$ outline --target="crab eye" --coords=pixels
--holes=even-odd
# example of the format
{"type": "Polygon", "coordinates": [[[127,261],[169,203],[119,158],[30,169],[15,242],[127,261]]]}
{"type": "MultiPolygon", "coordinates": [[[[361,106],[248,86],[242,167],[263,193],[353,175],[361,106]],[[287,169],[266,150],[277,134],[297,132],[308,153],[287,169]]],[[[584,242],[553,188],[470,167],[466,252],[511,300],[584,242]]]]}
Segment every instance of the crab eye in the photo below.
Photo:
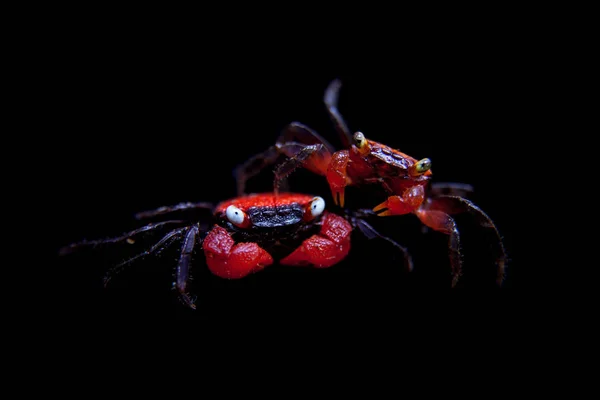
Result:
{"type": "Polygon", "coordinates": [[[359,153],[364,156],[365,155],[367,155],[370,151],[370,146],[363,133],[361,132],[356,132],[354,135],[354,140],[355,144],[358,149],[359,153]]]}
{"type": "Polygon", "coordinates": [[[310,204],[310,213],[312,217],[316,217],[322,214],[325,208],[325,203],[324,199],[318,196],[317,196],[312,199],[312,200],[310,204]]]}
{"type": "Polygon", "coordinates": [[[229,205],[226,210],[226,216],[229,221],[233,224],[239,227],[245,227],[247,224],[247,218],[245,213],[240,209],[232,205],[229,205]]]}
{"type": "Polygon", "coordinates": [[[354,135],[354,139],[355,143],[358,148],[362,148],[365,145],[366,141],[364,134],[361,132],[356,132],[354,135]]]}
{"type": "Polygon", "coordinates": [[[413,167],[414,173],[416,175],[421,175],[425,173],[431,169],[431,160],[427,158],[424,158],[416,163],[413,167]]]}

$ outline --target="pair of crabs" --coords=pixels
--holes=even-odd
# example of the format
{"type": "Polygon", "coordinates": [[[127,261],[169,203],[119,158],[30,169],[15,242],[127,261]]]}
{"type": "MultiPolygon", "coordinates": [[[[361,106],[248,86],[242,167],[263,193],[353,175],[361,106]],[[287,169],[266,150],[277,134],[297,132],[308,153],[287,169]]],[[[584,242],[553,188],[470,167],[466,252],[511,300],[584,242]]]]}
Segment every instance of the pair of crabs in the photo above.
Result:
{"type": "Polygon", "coordinates": [[[285,127],[273,146],[238,166],[234,172],[238,187],[238,197],[221,202],[215,207],[207,203],[183,203],[137,214],[135,218],[144,219],[168,216],[180,211],[203,209],[212,211],[209,230],[202,229],[201,221],[190,221],[174,219],[152,223],[118,237],[101,240],[84,241],[63,247],[59,253],[66,254],[83,247],[127,241],[133,242],[133,237],[171,225],[183,225],[171,230],[161,239],[142,253],[115,266],[105,277],[105,284],[110,280],[113,273],[141,258],[161,251],[175,242],[182,244],[175,272],[174,286],[182,302],[190,308],[196,308],[194,298],[189,293],[190,268],[195,248],[201,246],[208,269],[217,276],[228,279],[239,279],[275,263],[322,268],[331,267],[345,258],[350,250],[351,234],[356,227],[368,237],[378,237],[387,240],[403,253],[406,269],[412,270],[412,260],[406,249],[388,238],[377,233],[365,218],[372,216],[395,216],[413,213],[426,226],[448,235],[451,272],[451,287],[455,286],[461,274],[460,234],[452,215],[465,212],[474,216],[480,227],[491,231],[497,239],[494,250],[498,286],[503,282],[506,256],[500,235],[491,219],[478,206],[461,196],[471,187],[459,184],[431,185],[431,161],[427,158],[419,160],[388,146],[368,139],[360,132],[351,133],[337,108],[340,80],[334,80],[325,91],[324,103],[343,144],[343,149],[337,151],[320,135],[305,125],[294,122],[285,127]],[[379,185],[389,195],[385,201],[369,210],[344,210],[343,216],[327,211],[323,197],[298,193],[280,192],[281,187],[291,173],[299,166],[326,177],[335,204],[344,207],[346,186],[379,185]],[[247,195],[244,190],[248,179],[275,163],[274,192],[247,195]]]}

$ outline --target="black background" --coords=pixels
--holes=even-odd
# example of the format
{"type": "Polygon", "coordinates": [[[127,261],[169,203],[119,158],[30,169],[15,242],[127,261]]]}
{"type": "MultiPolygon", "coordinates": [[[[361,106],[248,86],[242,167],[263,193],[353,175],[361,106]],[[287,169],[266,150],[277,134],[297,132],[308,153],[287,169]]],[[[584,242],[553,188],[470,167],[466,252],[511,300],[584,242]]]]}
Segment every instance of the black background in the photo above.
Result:
{"type": "MultiPolygon", "coordinates": [[[[179,304],[170,286],[176,255],[145,259],[118,275],[105,290],[101,278],[108,267],[124,257],[120,250],[89,252],[63,257],[52,255],[62,246],[75,241],[113,236],[140,226],[132,217],[135,212],[186,201],[217,202],[236,195],[232,168],[273,143],[282,128],[291,121],[300,121],[323,135],[336,147],[341,146],[321,100],[327,84],[336,77],[343,80],[339,108],[351,129],[419,158],[431,158],[435,182],[466,182],[476,187],[471,199],[494,220],[504,240],[510,261],[503,292],[494,287],[490,243],[468,218],[457,218],[463,236],[465,273],[457,291],[497,296],[522,288],[536,289],[532,267],[520,259],[519,237],[526,237],[527,223],[518,211],[522,201],[520,171],[529,154],[520,143],[527,137],[530,122],[523,119],[531,110],[534,95],[539,96],[534,70],[526,63],[529,56],[517,50],[507,53],[499,49],[448,48],[422,49],[384,59],[342,53],[334,47],[320,55],[300,50],[264,54],[249,47],[235,53],[195,50],[188,54],[184,49],[125,42],[111,48],[97,42],[46,77],[49,86],[42,100],[53,103],[47,122],[52,128],[52,160],[44,173],[53,185],[48,195],[51,201],[49,248],[53,295],[65,299],[60,308],[78,316],[166,312],[196,318],[213,313],[263,310],[274,315],[291,306],[309,313],[366,308],[398,307],[404,310],[437,294],[450,295],[446,236],[433,232],[424,232],[415,215],[383,218],[373,223],[382,232],[409,248],[415,260],[415,271],[409,275],[402,272],[399,259],[386,245],[355,236],[352,252],[344,262],[326,270],[274,266],[240,281],[228,281],[212,276],[204,267],[201,252],[195,259],[193,291],[198,295],[199,309],[192,313],[179,304]]],[[[292,179],[292,189],[321,195],[332,206],[325,179],[301,170],[292,179]]],[[[348,191],[348,205],[376,205],[381,199],[364,197],[360,191],[348,191]]],[[[268,170],[251,184],[256,191],[268,190],[272,175],[268,170]]]]}
{"type": "MultiPolygon", "coordinates": [[[[230,372],[245,369],[238,348],[258,351],[249,359],[253,372],[272,347],[277,346],[277,368],[295,377],[280,361],[307,361],[318,373],[301,373],[302,385],[319,377],[334,378],[332,360],[340,358],[363,380],[382,357],[407,365],[406,352],[414,349],[430,368],[436,360],[431,351],[443,348],[464,360],[472,342],[477,348],[477,366],[485,359],[523,360],[539,347],[546,361],[563,342],[570,352],[588,330],[575,328],[581,310],[594,303],[571,295],[583,292],[582,284],[597,285],[589,276],[595,257],[579,262],[569,243],[592,237],[582,229],[560,228],[563,221],[587,221],[593,213],[593,174],[584,168],[580,151],[591,147],[590,130],[574,127],[590,106],[573,88],[590,89],[582,67],[591,64],[579,56],[590,54],[585,23],[562,9],[555,17],[542,8],[453,9],[453,14],[431,7],[419,14],[378,7],[370,18],[364,10],[357,19],[343,14],[349,7],[338,7],[333,15],[301,4],[276,16],[271,5],[263,14],[269,21],[260,21],[256,4],[248,13],[229,3],[225,12],[204,11],[148,17],[149,7],[138,7],[133,14],[120,9],[30,8],[6,38],[19,52],[4,63],[19,70],[4,77],[18,89],[8,97],[7,117],[18,118],[4,141],[5,177],[16,186],[4,192],[6,214],[17,220],[19,229],[9,232],[18,249],[5,249],[4,290],[13,290],[6,308],[10,311],[25,303],[18,321],[7,323],[7,332],[19,326],[20,349],[56,350],[56,355],[44,358],[40,350],[31,355],[37,361],[60,359],[93,380],[94,391],[122,376],[130,380],[136,345],[141,343],[143,360],[156,359],[162,343],[167,343],[170,364],[153,365],[155,371],[177,371],[178,381],[200,390],[206,386],[196,372],[214,371],[228,379],[219,389],[231,387],[230,372]],[[445,236],[423,232],[414,215],[379,220],[376,227],[409,248],[415,260],[415,271],[407,276],[387,247],[354,235],[352,252],[344,262],[325,270],[273,266],[241,281],[227,281],[211,275],[196,256],[193,291],[198,295],[198,311],[181,307],[170,287],[175,254],[147,259],[127,269],[103,289],[102,278],[107,269],[126,255],[119,249],[57,257],[58,248],[74,241],[116,235],[138,226],[133,213],[183,201],[218,201],[234,195],[233,166],[270,144],[289,121],[302,121],[338,145],[321,100],[326,85],[335,77],[343,79],[340,108],[351,128],[414,156],[432,158],[435,181],[471,182],[476,190],[471,199],[492,217],[504,238],[510,262],[503,291],[490,286],[490,246],[466,218],[459,221],[464,244],[465,276],[457,290],[450,290],[445,236]],[[150,318],[155,325],[131,336],[126,321],[150,318]],[[503,306],[524,316],[516,325],[504,324],[503,306]],[[172,317],[202,322],[199,328],[169,323],[172,317]],[[99,374],[80,360],[108,363],[99,374]],[[547,309],[551,324],[531,330],[547,309]],[[207,350],[216,350],[220,363],[206,360],[207,350]],[[366,364],[356,356],[369,354],[381,356],[366,364]],[[115,357],[109,351],[115,342],[125,346],[115,357]],[[82,358],[69,364],[69,348],[82,358]],[[207,332],[226,340],[201,340],[207,332]],[[110,332],[101,329],[110,321],[119,322],[110,332]],[[587,179],[588,186],[573,184],[578,176],[587,179]],[[577,333],[577,342],[569,340],[564,331],[577,333]],[[556,310],[574,317],[563,322],[556,310]],[[193,360],[194,368],[182,368],[186,359],[193,360]],[[188,370],[196,375],[191,380],[181,379],[188,370]],[[118,374],[121,364],[128,366],[127,374],[118,374]],[[568,115],[569,102],[579,111],[568,115]],[[317,26],[319,17],[330,30],[317,26]],[[91,319],[92,330],[81,323],[91,319]],[[203,354],[192,354],[196,344],[203,354]],[[486,330],[485,319],[495,322],[486,330]]],[[[320,194],[332,205],[323,178],[298,171],[293,189],[320,194]]],[[[348,201],[376,204],[355,191],[348,201]]],[[[357,384],[343,371],[344,385],[357,384]]],[[[518,369],[497,378],[519,377],[518,369]]]]}

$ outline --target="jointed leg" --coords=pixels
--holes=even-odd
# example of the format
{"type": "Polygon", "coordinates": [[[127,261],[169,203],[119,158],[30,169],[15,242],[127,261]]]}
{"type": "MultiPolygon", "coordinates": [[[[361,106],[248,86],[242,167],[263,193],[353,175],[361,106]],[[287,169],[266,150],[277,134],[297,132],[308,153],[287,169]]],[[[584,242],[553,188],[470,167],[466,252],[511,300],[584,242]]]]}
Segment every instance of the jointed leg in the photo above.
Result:
{"type": "Polygon", "coordinates": [[[497,245],[495,249],[495,260],[497,268],[497,284],[500,285],[504,279],[507,257],[501,236],[497,228],[489,216],[478,207],[470,201],[461,197],[453,196],[442,196],[431,199],[427,206],[428,210],[434,210],[429,212],[444,212],[448,214],[456,214],[466,212],[473,216],[478,224],[492,233],[495,237],[495,241],[497,245]]]}
{"type": "Polygon", "coordinates": [[[281,154],[276,146],[271,146],[265,151],[255,155],[243,163],[239,165],[234,169],[233,174],[236,181],[237,189],[237,196],[241,196],[245,194],[246,184],[248,180],[259,173],[266,168],[266,167],[275,163],[281,154]]]}
{"type": "Polygon", "coordinates": [[[156,216],[163,215],[178,211],[190,210],[205,209],[211,211],[214,206],[210,203],[205,202],[193,203],[189,202],[185,202],[172,206],[164,206],[154,210],[145,211],[135,214],[135,218],[139,220],[144,219],[151,218],[156,216]]]}
{"type": "Polygon", "coordinates": [[[178,292],[181,301],[190,308],[195,309],[196,307],[194,303],[195,299],[190,296],[187,290],[190,279],[190,268],[194,247],[196,244],[196,239],[199,231],[197,226],[188,227],[182,247],[178,264],[176,270],[175,287],[178,292]]]}
{"type": "MultiPolygon", "coordinates": [[[[400,245],[392,239],[382,235],[378,232],[369,224],[361,218],[354,216],[351,217],[351,222],[354,227],[358,227],[359,229],[368,239],[379,238],[384,240],[391,244],[402,253],[405,267],[408,272],[413,271],[413,263],[412,258],[410,254],[406,248],[400,245]]],[[[359,210],[359,212],[355,212],[355,216],[356,214],[364,212],[369,215],[377,215],[370,210],[359,210]]]]}
{"type": "Polygon", "coordinates": [[[125,266],[130,264],[139,259],[154,253],[157,252],[157,254],[167,248],[176,240],[181,238],[188,227],[182,227],[184,228],[179,228],[170,232],[166,235],[158,242],[152,246],[149,250],[143,252],[113,267],[105,274],[104,281],[104,285],[106,286],[112,278],[115,275],[122,271],[125,266]]]}
{"type": "Polygon", "coordinates": [[[296,143],[306,145],[321,144],[332,154],[336,149],[324,138],[315,131],[307,126],[298,122],[292,122],[285,127],[280,134],[276,142],[276,146],[279,147],[286,143],[296,143]]]}
{"type": "Polygon", "coordinates": [[[337,108],[338,103],[339,91],[341,87],[341,80],[336,79],[330,83],[325,92],[324,97],[324,102],[327,108],[329,114],[341,139],[343,148],[349,149],[353,142],[352,135],[346,123],[337,108]]]}
{"type": "Polygon", "coordinates": [[[329,143],[316,132],[303,124],[294,122],[285,127],[277,141],[276,146],[279,152],[302,163],[303,167],[318,175],[325,175],[334,149],[329,143]]]}
{"type": "Polygon", "coordinates": [[[133,236],[142,233],[151,231],[162,227],[169,224],[177,224],[183,223],[186,221],[178,220],[170,220],[157,223],[152,223],[117,237],[97,240],[86,240],[76,243],[71,244],[60,249],[59,251],[59,255],[66,255],[83,247],[94,247],[98,245],[105,244],[116,243],[128,240],[133,236]]]}
{"type": "Polygon", "coordinates": [[[430,184],[428,197],[436,197],[444,195],[466,197],[474,192],[473,186],[469,184],[450,182],[445,182],[437,183],[438,182],[430,184]]]}
{"type": "Polygon", "coordinates": [[[435,230],[449,235],[449,256],[451,268],[452,280],[451,286],[453,287],[457,284],[462,272],[462,261],[460,251],[460,235],[454,220],[450,215],[443,211],[427,209],[423,207],[418,210],[415,213],[425,225],[435,230]]]}
{"type": "MultiPolygon", "coordinates": [[[[313,172],[321,175],[325,175],[328,162],[329,162],[333,149],[329,143],[314,131],[299,123],[295,122],[286,126],[281,133],[275,145],[256,155],[234,169],[234,176],[236,180],[238,196],[245,194],[245,188],[248,180],[262,171],[268,166],[276,163],[281,156],[286,156],[291,158],[298,157],[303,158],[303,166],[313,172]],[[311,154],[305,154],[306,151],[311,154]],[[308,147],[308,150],[303,150],[308,147]]],[[[285,177],[275,181],[281,185],[285,177]]],[[[298,166],[292,167],[292,171],[298,166]]]]}
{"type": "MultiPolygon", "coordinates": [[[[330,159],[327,156],[323,157],[323,152],[324,146],[320,144],[315,145],[310,145],[306,146],[296,154],[286,159],[275,168],[274,189],[275,193],[279,193],[279,188],[283,185],[288,176],[296,169],[301,166],[316,165],[326,165],[325,158],[330,159]],[[312,155],[312,164],[307,164],[312,155]]],[[[318,169],[319,173],[323,174],[322,170],[318,169]]]]}

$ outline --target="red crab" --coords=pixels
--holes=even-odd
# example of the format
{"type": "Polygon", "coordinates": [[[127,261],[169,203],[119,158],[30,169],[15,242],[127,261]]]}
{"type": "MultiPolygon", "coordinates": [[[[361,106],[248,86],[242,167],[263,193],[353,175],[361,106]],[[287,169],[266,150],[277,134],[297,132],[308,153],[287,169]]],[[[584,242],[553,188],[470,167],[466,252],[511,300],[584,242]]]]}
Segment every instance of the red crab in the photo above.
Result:
{"type": "Polygon", "coordinates": [[[324,103],[345,148],[337,151],[315,131],[300,123],[294,122],[285,127],[274,145],[236,168],[235,173],[238,184],[238,193],[244,193],[246,181],[267,165],[274,163],[283,155],[288,157],[275,168],[275,180],[274,185],[276,190],[297,167],[301,166],[315,173],[326,177],[330,187],[334,203],[343,207],[345,202],[345,186],[361,186],[378,184],[388,193],[387,199],[372,209],[380,216],[392,216],[410,214],[416,215],[424,225],[449,236],[449,255],[452,272],[451,286],[455,286],[461,273],[460,235],[454,219],[451,215],[466,212],[472,215],[481,227],[492,231],[497,240],[496,250],[497,284],[503,283],[506,256],[502,240],[494,223],[481,209],[461,195],[472,190],[468,184],[443,184],[429,185],[432,175],[430,159],[424,158],[419,160],[379,142],[367,139],[362,132],[351,133],[337,108],[338,94],[342,83],[338,80],[333,80],[325,91],[324,103]]]}
{"type": "Polygon", "coordinates": [[[350,235],[353,227],[342,217],[324,210],[325,202],[321,197],[303,194],[287,193],[278,196],[268,193],[235,198],[221,203],[215,209],[215,215],[219,220],[203,241],[203,247],[208,267],[215,275],[225,278],[235,279],[244,277],[273,263],[274,254],[282,265],[311,265],[318,268],[330,267],[345,258],[350,249],[350,235]],[[301,244],[296,246],[300,238],[301,244]]]}
{"type": "Polygon", "coordinates": [[[136,214],[137,219],[152,218],[189,210],[202,209],[211,211],[211,217],[206,221],[169,220],[150,224],[115,238],[80,242],[63,247],[59,254],[64,255],[80,248],[120,242],[135,243],[134,237],[170,225],[182,225],[170,231],[155,244],[142,253],[119,264],[109,271],[105,278],[105,285],[111,278],[112,274],[142,257],[161,252],[176,241],[181,241],[180,254],[176,269],[174,285],[183,304],[195,309],[195,300],[188,293],[192,255],[197,246],[201,246],[209,270],[217,276],[228,279],[238,279],[261,270],[276,262],[285,265],[324,268],[331,267],[345,258],[350,250],[350,239],[353,228],[357,227],[370,238],[377,237],[387,240],[404,253],[408,269],[412,268],[412,262],[404,249],[391,240],[376,233],[373,228],[361,219],[360,212],[345,218],[325,210],[325,203],[322,197],[293,193],[264,193],[237,197],[220,203],[215,207],[208,203],[183,203],[136,214]],[[201,227],[208,226],[208,230],[201,227]]]}

